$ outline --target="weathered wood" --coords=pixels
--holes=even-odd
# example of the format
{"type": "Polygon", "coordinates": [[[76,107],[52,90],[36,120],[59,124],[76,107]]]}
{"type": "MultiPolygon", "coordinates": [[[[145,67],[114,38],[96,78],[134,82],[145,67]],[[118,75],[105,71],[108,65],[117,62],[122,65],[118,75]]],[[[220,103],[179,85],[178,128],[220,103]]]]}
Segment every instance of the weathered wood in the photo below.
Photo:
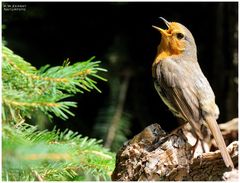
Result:
{"type": "MultiPolygon", "coordinates": [[[[208,181],[223,180],[223,173],[229,171],[225,166],[219,150],[212,152],[203,153],[197,157],[193,156],[193,150],[192,145],[189,144],[184,128],[180,128],[169,134],[165,133],[158,124],[152,124],[145,129],[131,140],[127,142],[117,154],[116,161],[116,166],[112,176],[112,180],[117,181],[177,181],[187,180],[190,181],[196,180],[201,181],[208,181]]],[[[228,146],[228,150],[233,160],[235,167],[238,165],[238,142],[235,141],[228,146]]],[[[231,177],[231,174],[228,174],[227,177],[231,177]]]]}

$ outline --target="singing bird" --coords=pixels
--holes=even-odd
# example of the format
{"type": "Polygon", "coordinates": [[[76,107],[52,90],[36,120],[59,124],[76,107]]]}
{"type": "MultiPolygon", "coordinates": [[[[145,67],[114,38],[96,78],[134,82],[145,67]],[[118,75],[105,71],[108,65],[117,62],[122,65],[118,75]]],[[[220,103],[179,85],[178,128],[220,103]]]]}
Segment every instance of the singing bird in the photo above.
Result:
{"type": "Polygon", "coordinates": [[[166,23],[167,29],[166,30],[155,26],[152,26],[161,33],[161,41],[157,49],[157,54],[152,66],[152,73],[155,88],[163,101],[168,107],[173,114],[185,122],[189,122],[197,139],[203,140],[203,135],[201,130],[203,125],[209,128],[218,146],[226,166],[233,169],[234,165],[228,152],[222,135],[216,120],[217,120],[219,113],[219,109],[215,102],[215,95],[208,81],[202,72],[197,59],[197,50],[194,38],[189,30],[182,24],[175,22],[169,22],[163,18],[159,17],[166,23]]]}

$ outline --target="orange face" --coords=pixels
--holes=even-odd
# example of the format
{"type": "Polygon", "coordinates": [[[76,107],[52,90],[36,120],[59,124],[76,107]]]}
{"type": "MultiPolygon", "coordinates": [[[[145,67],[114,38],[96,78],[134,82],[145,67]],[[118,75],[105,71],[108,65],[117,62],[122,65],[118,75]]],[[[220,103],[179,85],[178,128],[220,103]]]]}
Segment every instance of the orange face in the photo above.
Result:
{"type": "Polygon", "coordinates": [[[164,52],[165,56],[167,54],[168,56],[181,54],[185,49],[186,45],[185,35],[185,31],[184,30],[178,23],[174,22],[169,23],[167,22],[168,29],[166,30],[153,26],[155,28],[161,32],[162,38],[159,49],[158,50],[159,53],[164,52]]]}

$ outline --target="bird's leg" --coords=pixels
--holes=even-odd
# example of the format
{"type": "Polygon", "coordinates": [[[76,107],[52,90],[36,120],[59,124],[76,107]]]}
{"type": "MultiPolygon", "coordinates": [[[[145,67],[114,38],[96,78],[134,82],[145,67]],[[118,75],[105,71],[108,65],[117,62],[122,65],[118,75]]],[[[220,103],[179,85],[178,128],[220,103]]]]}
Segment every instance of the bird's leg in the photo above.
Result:
{"type": "Polygon", "coordinates": [[[206,154],[206,150],[204,146],[203,140],[201,140],[201,146],[204,154],[205,152],[206,154]]]}
{"type": "MultiPolygon", "coordinates": [[[[199,142],[199,138],[197,137],[196,136],[196,141],[194,145],[192,147],[192,152],[194,158],[194,154],[197,148],[198,142],[199,142]]],[[[202,142],[201,144],[203,145],[202,142]]]]}
{"type": "Polygon", "coordinates": [[[197,137],[196,136],[196,141],[194,145],[192,147],[192,152],[194,157],[194,154],[197,148],[199,142],[200,140],[202,151],[204,154],[206,151],[206,149],[205,149],[203,140],[201,140],[197,137]]]}

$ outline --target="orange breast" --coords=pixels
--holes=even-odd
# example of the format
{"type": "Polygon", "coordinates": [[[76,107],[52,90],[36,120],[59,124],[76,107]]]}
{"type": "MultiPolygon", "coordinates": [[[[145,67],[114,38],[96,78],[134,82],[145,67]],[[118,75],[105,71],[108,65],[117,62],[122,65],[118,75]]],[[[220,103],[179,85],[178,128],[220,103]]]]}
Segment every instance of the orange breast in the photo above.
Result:
{"type": "Polygon", "coordinates": [[[154,61],[153,65],[158,63],[162,60],[172,55],[171,54],[170,52],[162,51],[161,53],[157,55],[154,61]]]}

